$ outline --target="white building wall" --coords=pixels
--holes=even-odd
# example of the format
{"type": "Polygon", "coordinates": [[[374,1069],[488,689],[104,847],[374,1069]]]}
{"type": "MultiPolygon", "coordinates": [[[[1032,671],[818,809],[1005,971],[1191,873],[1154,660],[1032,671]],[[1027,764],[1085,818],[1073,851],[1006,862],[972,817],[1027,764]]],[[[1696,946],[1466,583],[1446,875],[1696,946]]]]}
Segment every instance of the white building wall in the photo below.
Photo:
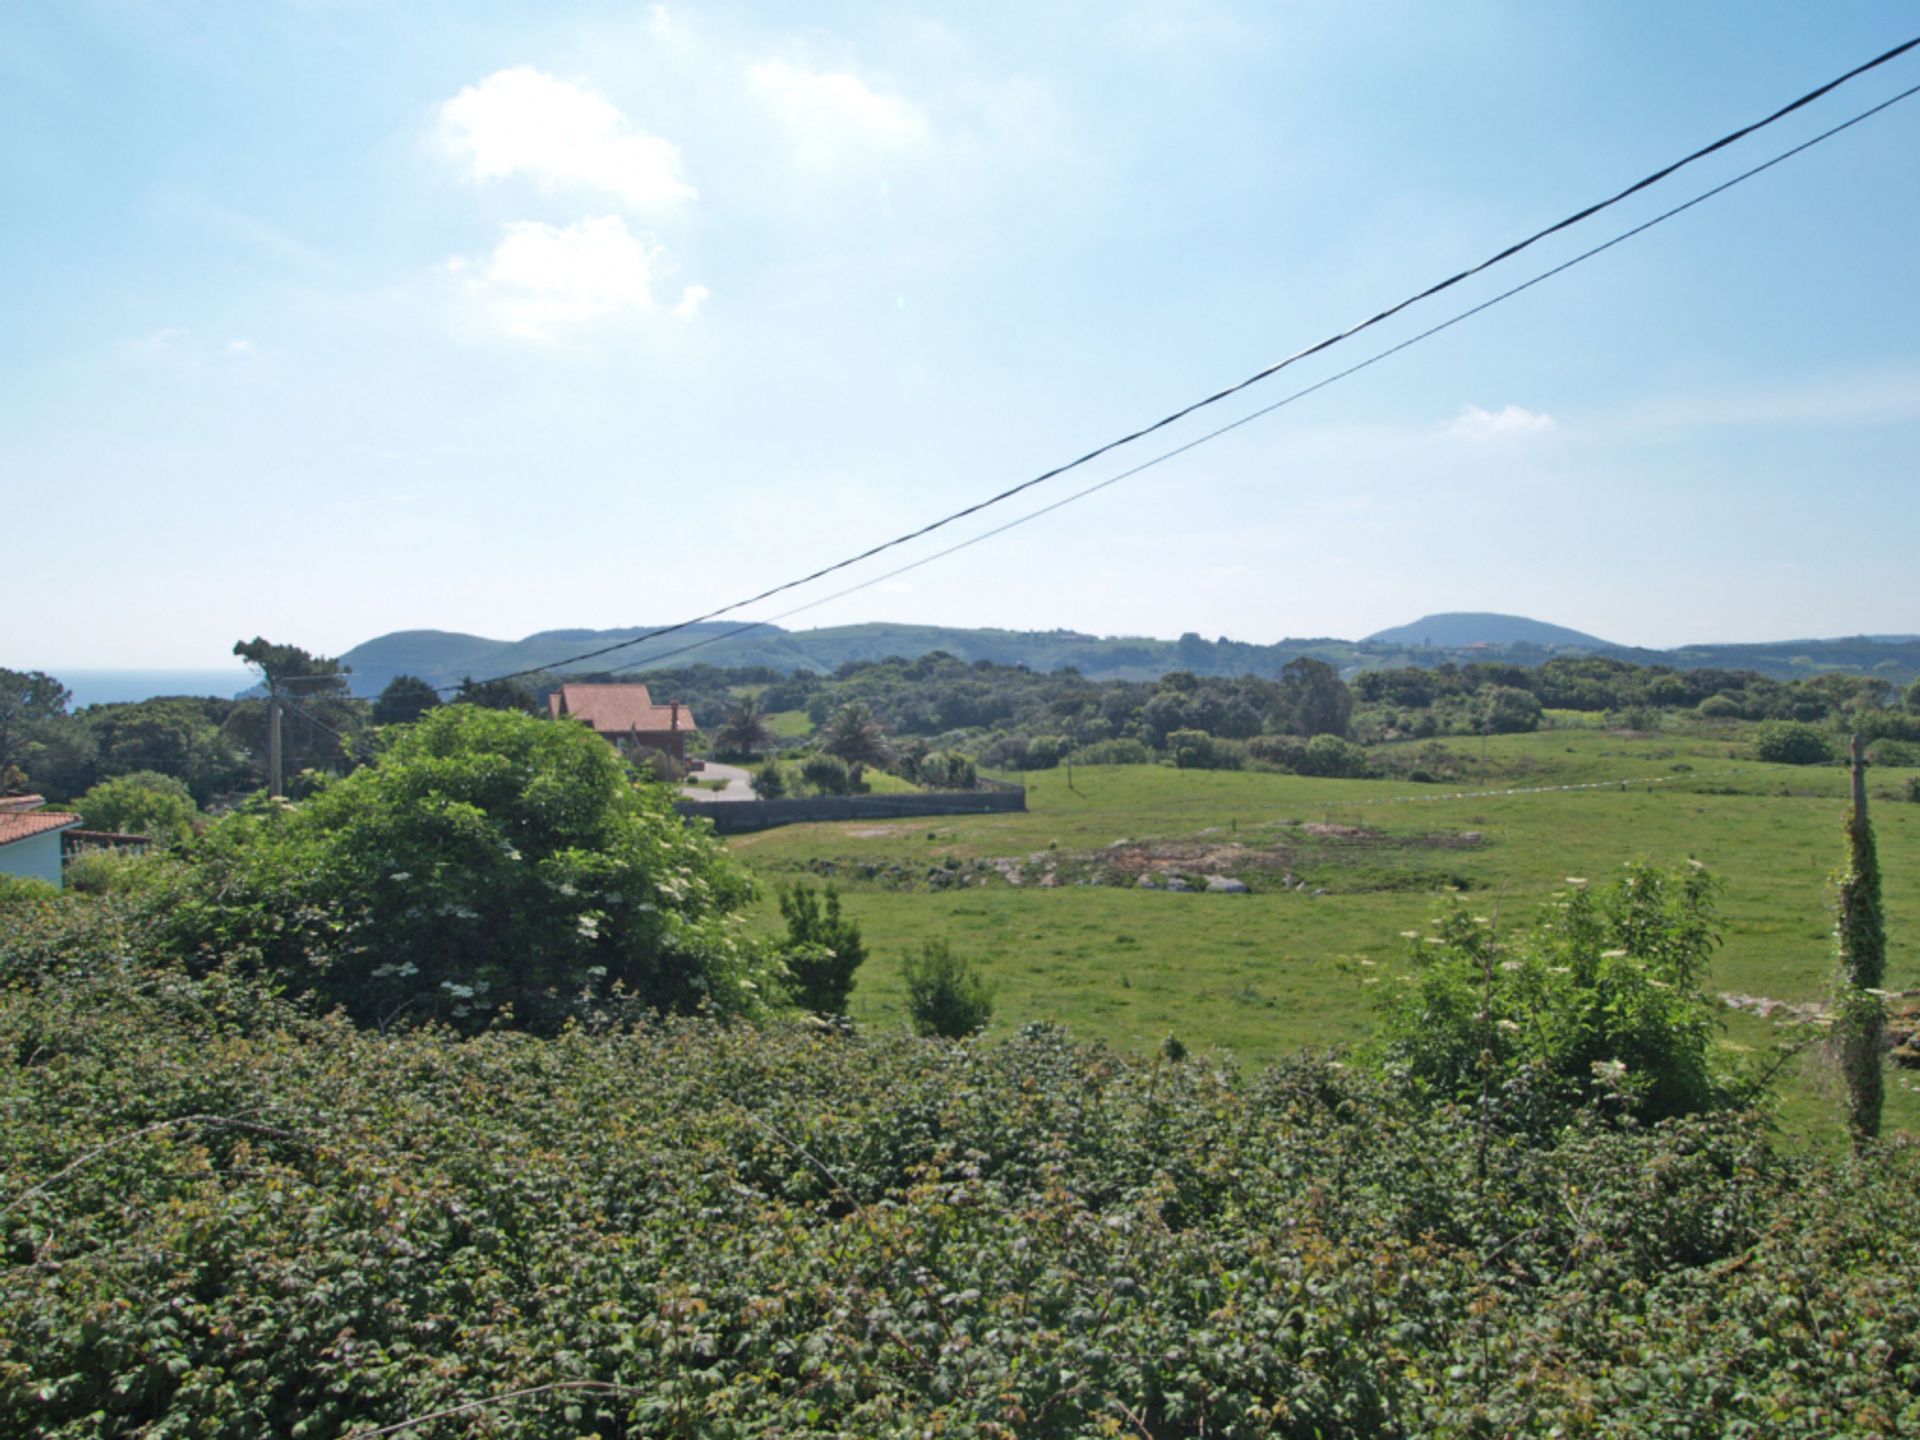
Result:
{"type": "Polygon", "coordinates": [[[63,883],[61,833],[57,829],[0,846],[0,873],[38,879],[59,887],[63,883]]]}

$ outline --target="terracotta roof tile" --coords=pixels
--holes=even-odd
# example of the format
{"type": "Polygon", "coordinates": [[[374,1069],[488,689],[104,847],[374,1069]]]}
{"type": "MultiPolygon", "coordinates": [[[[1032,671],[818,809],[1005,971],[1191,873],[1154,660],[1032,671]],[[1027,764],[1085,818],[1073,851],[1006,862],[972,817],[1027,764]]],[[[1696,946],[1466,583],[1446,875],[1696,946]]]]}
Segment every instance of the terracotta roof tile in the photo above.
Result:
{"type": "Polygon", "coordinates": [[[684,705],[661,705],[653,702],[645,684],[615,684],[563,685],[549,696],[550,713],[556,717],[566,715],[581,719],[602,734],[689,732],[697,730],[690,709],[684,705]]]}
{"type": "Polygon", "coordinates": [[[76,814],[60,812],[39,811],[26,813],[0,812],[0,846],[27,839],[39,834],[65,829],[80,823],[81,817],[76,814]]]}

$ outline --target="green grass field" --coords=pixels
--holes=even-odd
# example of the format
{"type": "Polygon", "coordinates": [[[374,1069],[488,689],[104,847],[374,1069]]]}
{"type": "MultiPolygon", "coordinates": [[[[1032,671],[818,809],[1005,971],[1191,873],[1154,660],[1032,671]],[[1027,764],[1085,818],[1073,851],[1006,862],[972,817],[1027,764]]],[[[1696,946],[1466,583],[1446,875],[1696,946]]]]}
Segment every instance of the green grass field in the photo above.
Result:
{"type": "MultiPolygon", "coordinates": [[[[1192,1048],[1220,1047],[1253,1064],[1300,1048],[1360,1041],[1370,1029],[1369,981],[1398,964],[1407,941],[1457,891],[1474,910],[1521,922],[1572,876],[1600,883],[1626,861],[1703,862],[1724,884],[1719,911],[1724,937],[1713,988],[1800,1002],[1822,996],[1832,968],[1832,875],[1841,862],[1846,775],[1840,768],[1788,768],[1749,761],[1736,734],[1722,729],[1633,737],[1585,728],[1490,739],[1474,740],[1453,741],[1470,778],[1445,786],[1144,767],[1077,767],[1028,776],[1028,814],[799,826],[736,838],[730,848],[771,884],[829,872],[864,930],[872,957],[862,972],[853,1013],[868,1025],[902,1021],[901,957],[927,937],[943,937],[982,965],[997,987],[997,1031],[1044,1018],[1137,1050],[1173,1031],[1192,1048]],[[1254,888],[1251,895],[1161,893],[1102,881],[1113,866],[1237,874],[1254,888]],[[936,890],[924,882],[937,869],[956,877],[936,890]]],[[[1891,988],[1920,988],[1920,960],[1910,939],[1920,924],[1920,806],[1894,799],[1908,771],[1873,775],[1874,818],[1886,882],[1891,988]]],[[[1786,1089],[1783,1124],[1816,1133],[1835,1110],[1811,1064],[1786,1089]]],[[[1891,1073],[1889,1125],[1920,1132],[1920,1100],[1909,1072],[1891,1073]]],[[[1775,1033],[1769,1023],[1729,1010],[1727,1043],[1765,1050],[1775,1033]]],[[[768,897],[759,916],[771,930],[778,917],[768,897]]]]}
{"type": "Polygon", "coordinates": [[[802,739],[811,734],[814,727],[806,710],[789,710],[770,713],[763,717],[768,728],[776,737],[785,740],[802,739]]]}

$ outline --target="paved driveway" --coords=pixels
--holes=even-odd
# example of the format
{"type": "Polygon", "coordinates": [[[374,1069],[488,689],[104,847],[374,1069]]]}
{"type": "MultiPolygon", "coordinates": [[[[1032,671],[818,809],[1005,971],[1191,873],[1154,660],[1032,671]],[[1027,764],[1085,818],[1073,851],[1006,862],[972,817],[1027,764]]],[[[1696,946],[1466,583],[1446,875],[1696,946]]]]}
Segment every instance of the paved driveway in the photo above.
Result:
{"type": "Polygon", "coordinates": [[[682,798],[702,802],[748,801],[758,798],[751,787],[751,773],[744,768],[708,761],[701,772],[696,772],[697,778],[704,781],[723,780],[727,782],[723,788],[714,789],[692,784],[681,787],[682,798]]]}

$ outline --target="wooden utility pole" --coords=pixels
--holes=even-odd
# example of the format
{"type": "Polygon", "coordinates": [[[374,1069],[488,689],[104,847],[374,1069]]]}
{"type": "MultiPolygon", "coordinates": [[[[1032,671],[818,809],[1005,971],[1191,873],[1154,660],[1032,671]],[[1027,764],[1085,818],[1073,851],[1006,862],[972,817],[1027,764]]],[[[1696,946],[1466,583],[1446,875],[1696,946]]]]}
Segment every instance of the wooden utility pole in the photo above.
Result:
{"type": "Polygon", "coordinates": [[[270,797],[277,799],[284,797],[282,733],[282,704],[276,688],[270,687],[268,721],[268,785],[270,797]]]}

